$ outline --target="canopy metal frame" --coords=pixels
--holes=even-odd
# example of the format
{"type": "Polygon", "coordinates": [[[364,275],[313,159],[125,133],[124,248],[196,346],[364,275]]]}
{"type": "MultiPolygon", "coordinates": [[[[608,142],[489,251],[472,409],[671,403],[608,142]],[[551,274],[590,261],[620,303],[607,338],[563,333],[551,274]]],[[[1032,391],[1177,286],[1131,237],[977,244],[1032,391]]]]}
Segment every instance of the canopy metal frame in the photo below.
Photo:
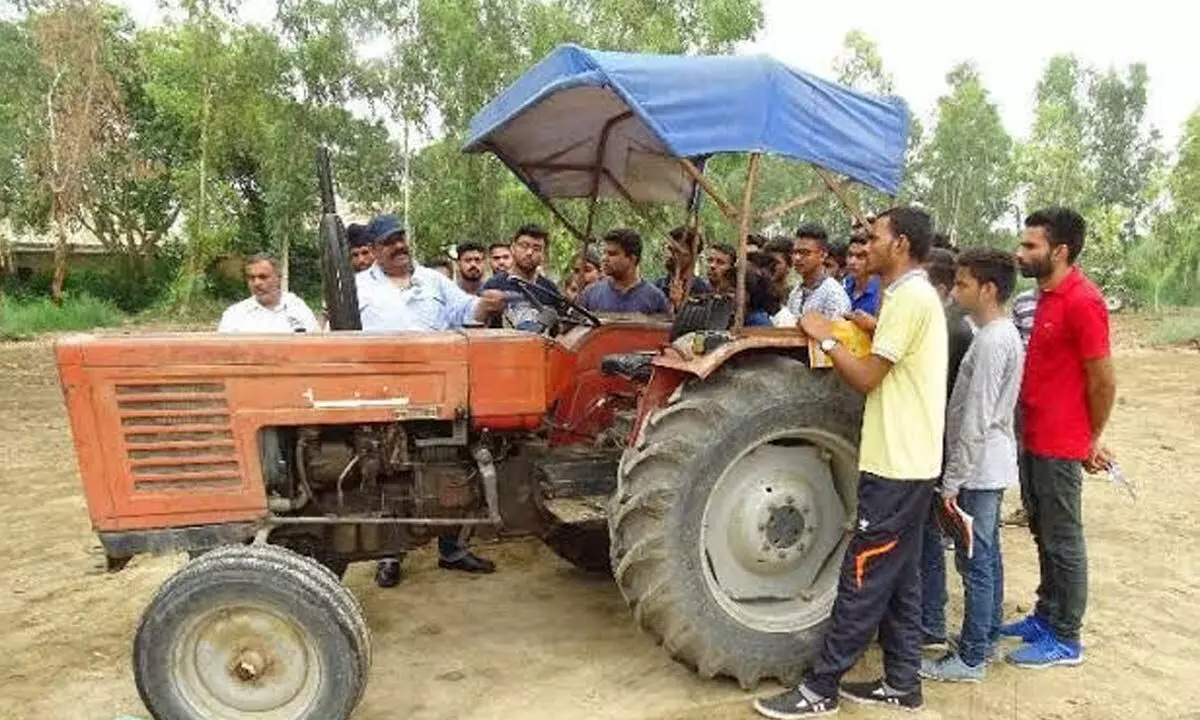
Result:
{"type": "MultiPolygon", "coordinates": [[[[645,209],[604,163],[610,135],[620,124],[636,117],[631,109],[606,120],[602,127],[593,164],[557,162],[557,158],[574,148],[567,148],[543,159],[518,165],[510,161],[499,148],[489,143],[484,144],[548,209],[554,216],[581,244],[581,252],[586,253],[594,241],[593,230],[602,179],[607,180],[617,192],[639,215],[646,217],[645,209]],[[524,170],[574,171],[590,173],[592,178],[586,222],[582,229],[568,217],[524,170]]],[[[757,213],[752,212],[754,194],[763,152],[749,153],[747,176],[739,207],[728,200],[705,174],[704,165],[707,158],[678,158],[681,169],[693,182],[685,224],[691,231],[691,256],[698,256],[698,224],[702,197],[706,195],[715,203],[722,215],[738,232],[737,262],[734,331],[741,330],[745,325],[746,283],[749,234],[752,222],[773,219],[819,200],[831,192],[856,223],[866,224],[852,190],[855,181],[848,177],[840,177],[816,164],[809,164],[821,179],[824,186],[757,213]]],[[[677,268],[672,284],[679,283],[689,289],[693,268],[677,268]]]]}

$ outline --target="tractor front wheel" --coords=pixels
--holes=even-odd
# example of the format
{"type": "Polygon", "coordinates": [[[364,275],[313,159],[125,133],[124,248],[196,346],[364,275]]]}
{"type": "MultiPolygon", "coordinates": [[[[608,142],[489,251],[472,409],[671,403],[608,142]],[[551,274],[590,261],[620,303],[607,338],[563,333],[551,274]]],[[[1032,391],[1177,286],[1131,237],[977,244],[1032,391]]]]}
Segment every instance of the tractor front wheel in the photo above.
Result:
{"type": "Polygon", "coordinates": [[[613,574],[639,625],[661,641],[671,656],[708,677],[727,674],[749,689],[766,677],[794,683],[811,657],[832,608],[850,520],[854,517],[857,480],[857,449],[862,401],[830,372],[811,371],[795,360],[776,356],[761,356],[735,361],[705,380],[692,381],[647,419],[639,441],[623,455],[610,518],[613,574]]]}
{"type": "Polygon", "coordinates": [[[144,613],[134,640],[133,660],[136,684],[143,702],[154,718],[221,720],[244,718],[325,720],[348,717],[364,691],[370,663],[369,637],[358,603],[328,570],[314,562],[277,546],[227,546],[207,553],[184,566],[166,581],[144,613]]]}

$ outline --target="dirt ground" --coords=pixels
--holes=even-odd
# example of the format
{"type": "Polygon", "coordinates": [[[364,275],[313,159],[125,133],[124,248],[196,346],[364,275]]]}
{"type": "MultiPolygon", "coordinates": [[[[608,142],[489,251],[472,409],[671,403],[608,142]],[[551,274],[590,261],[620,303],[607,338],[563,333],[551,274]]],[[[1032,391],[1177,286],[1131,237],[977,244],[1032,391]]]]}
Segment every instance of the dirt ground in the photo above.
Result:
{"type": "MultiPolygon", "coordinates": [[[[374,636],[375,659],[369,688],[356,719],[584,718],[684,720],[750,718],[749,697],[729,681],[700,681],[636,630],[612,582],[581,575],[532,540],[482,549],[501,566],[495,576],[475,578],[437,571],[431,554],[411,556],[403,584],[388,591],[374,586],[369,565],[351,566],[346,583],[362,598],[374,636]]],[[[1138,347],[1141,326],[1125,321],[1117,333],[1119,398],[1108,439],[1142,495],[1136,504],[1103,479],[1090,479],[1085,490],[1092,594],[1084,631],[1088,662],[1083,667],[1039,672],[994,665],[987,682],[976,686],[926,686],[927,709],[915,717],[1089,719],[1200,718],[1200,630],[1200,560],[1200,352],[1138,347]]],[[[118,575],[96,573],[94,549],[48,343],[0,344],[0,508],[5,529],[0,542],[0,719],[112,719],[122,715],[146,716],[134,688],[129,659],[131,639],[140,611],[181,558],[139,558],[118,575]]],[[[1026,611],[1035,585],[1036,561],[1026,529],[1005,529],[1009,614],[1026,611]]],[[[854,674],[865,678],[878,669],[878,653],[872,650],[854,674]]],[[[887,712],[846,707],[843,717],[887,717],[887,712]]],[[[954,600],[949,617],[959,617],[961,603],[954,600]]]]}

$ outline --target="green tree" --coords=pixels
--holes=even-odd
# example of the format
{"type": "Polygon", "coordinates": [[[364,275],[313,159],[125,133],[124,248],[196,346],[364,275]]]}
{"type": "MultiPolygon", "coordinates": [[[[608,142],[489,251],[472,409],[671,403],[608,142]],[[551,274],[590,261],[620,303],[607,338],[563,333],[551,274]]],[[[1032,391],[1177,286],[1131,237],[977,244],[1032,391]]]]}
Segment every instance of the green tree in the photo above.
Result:
{"type": "Polygon", "coordinates": [[[1020,177],[1024,186],[1026,209],[1051,205],[1070,206],[1087,215],[1096,203],[1094,175],[1088,164],[1088,143],[1084,89],[1084,73],[1076,57],[1060,55],[1051,59],[1036,89],[1035,119],[1029,140],[1019,146],[1017,157],[1020,177]]]}
{"type": "Polygon", "coordinates": [[[936,219],[941,230],[948,234],[953,243],[965,245],[988,244],[994,240],[996,225],[1010,209],[1015,183],[1012,154],[1013,143],[1003,126],[997,107],[991,100],[974,66],[964,63],[955,67],[946,77],[950,92],[939,99],[935,126],[929,141],[920,147],[918,162],[922,183],[921,195],[936,219]]]}

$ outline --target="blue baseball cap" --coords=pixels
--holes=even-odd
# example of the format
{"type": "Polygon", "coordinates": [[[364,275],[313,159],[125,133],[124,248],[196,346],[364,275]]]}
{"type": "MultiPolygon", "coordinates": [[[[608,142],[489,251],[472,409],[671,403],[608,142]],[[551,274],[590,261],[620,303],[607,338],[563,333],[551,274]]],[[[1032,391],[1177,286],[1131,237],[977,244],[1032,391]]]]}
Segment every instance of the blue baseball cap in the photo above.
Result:
{"type": "Polygon", "coordinates": [[[373,218],[368,225],[366,234],[372,244],[377,244],[388,237],[395,234],[402,234],[406,232],[405,226],[402,220],[397,216],[393,214],[381,214],[373,218]]]}

